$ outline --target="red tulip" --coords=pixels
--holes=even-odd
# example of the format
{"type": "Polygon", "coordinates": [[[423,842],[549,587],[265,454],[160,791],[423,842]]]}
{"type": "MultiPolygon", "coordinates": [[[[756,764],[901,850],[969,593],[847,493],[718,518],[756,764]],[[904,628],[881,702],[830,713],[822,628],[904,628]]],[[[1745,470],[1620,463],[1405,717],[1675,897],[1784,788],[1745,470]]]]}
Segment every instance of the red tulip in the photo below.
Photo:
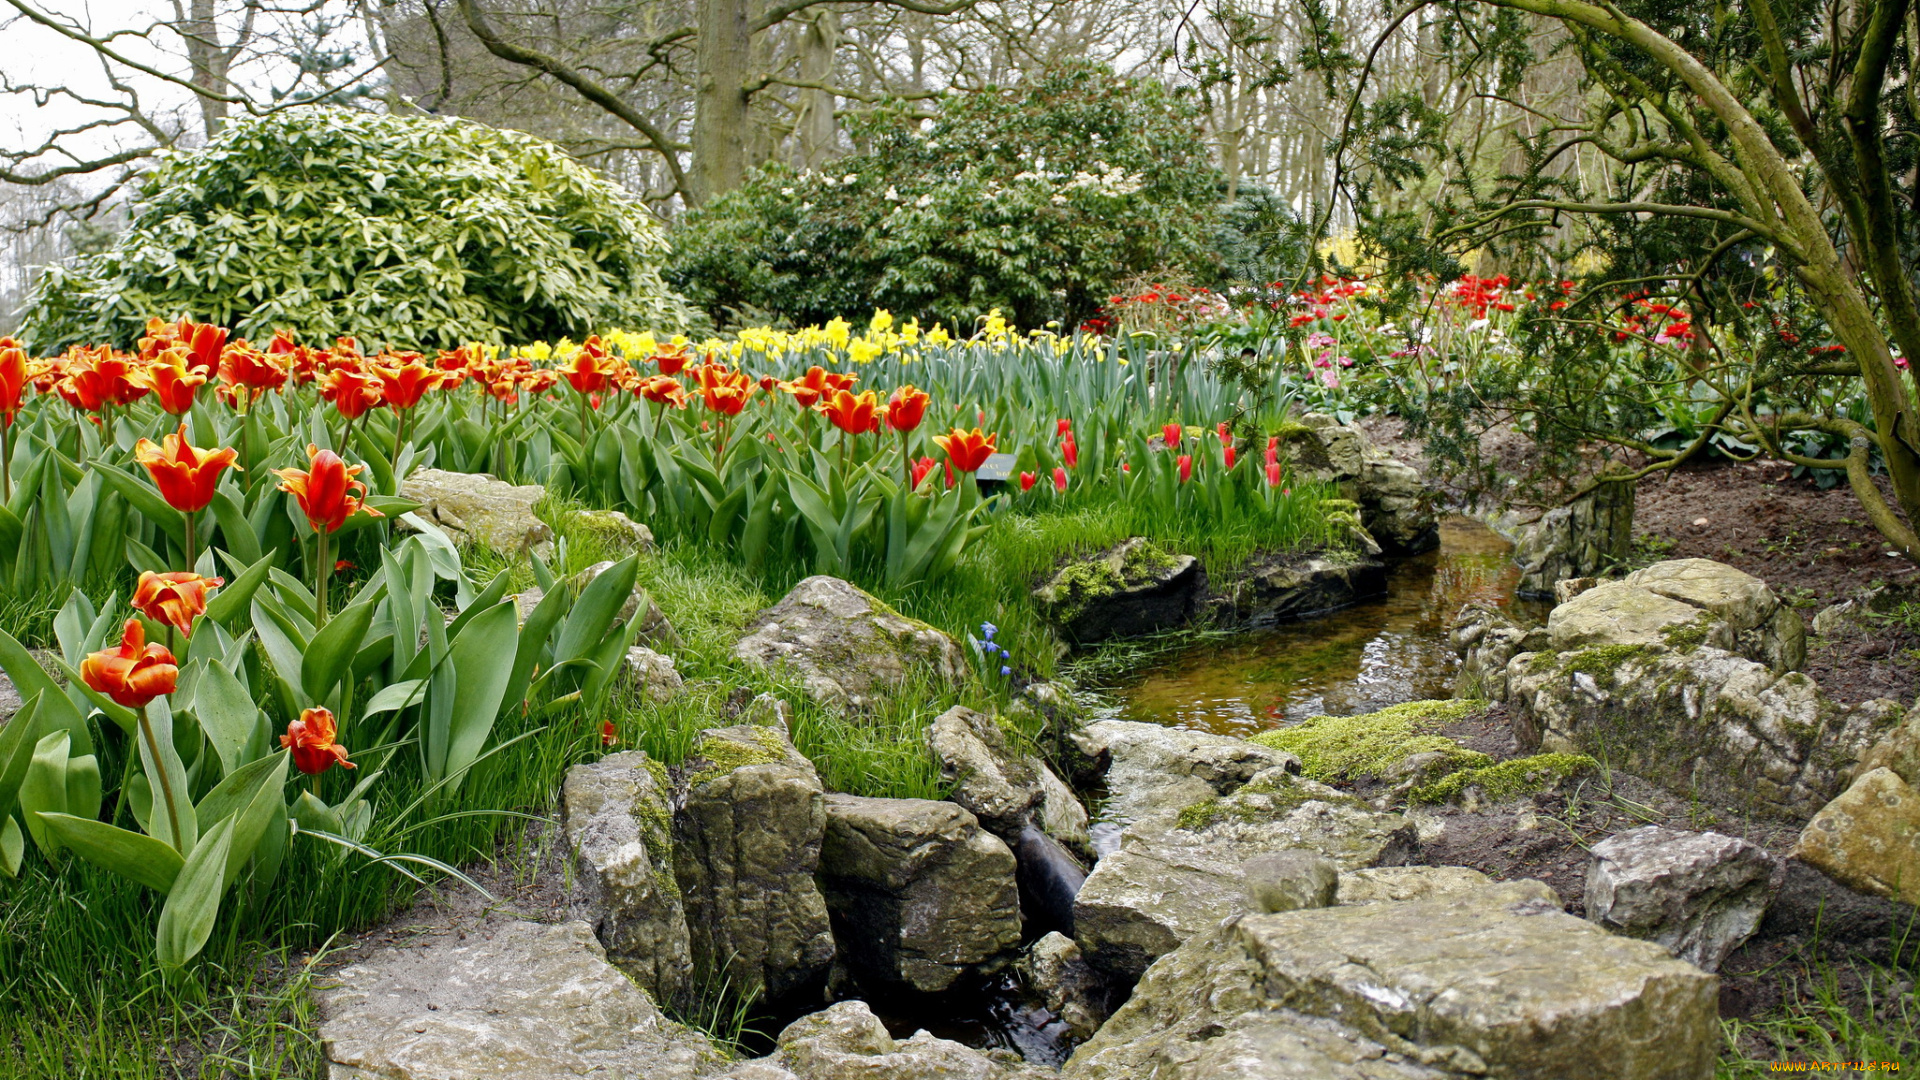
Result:
{"type": "Polygon", "coordinates": [[[316,533],[327,535],[340,529],[347,518],[362,511],[373,517],[383,516],[381,512],[365,505],[354,493],[367,491],[365,484],[353,479],[365,466],[349,466],[331,450],[323,450],[309,444],[310,469],[306,471],[289,468],[274,471],[282,480],[278,490],[292,494],[316,533]]]}
{"type": "Polygon", "coordinates": [[[902,432],[912,431],[921,424],[930,401],[930,396],[912,385],[907,384],[895,390],[888,400],[886,412],[886,423],[894,430],[902,432]]]}
{"type": "Polygon", "coordinates": [[[300,719],[289,722],[286,734],[280,736],[281,745],[290,750],[296,768],[305,775],[320,775],[336,764],[349,769],[358,767],[348,759],[348,750],[334,741],[337,731],[334,714],[324,708],[304,709],[300,719]]]}
{"type": "Polygon", "coordinates": [[[144,371],[136,375],[142,384],[149,388],[164,411],[176,415],[183,415],[192,409],[198,387],[206,383],[206,376],[187,366],[187,350],[178,346],[164,350],[144,371]]]}
{"type": "Polygon", "coordinates": [[[1061,453],[1066,466],[1070,468],[1077,468],[1078,458],[1077,443],[1070,433],[1063,441],[1061,445],[1061,453]]]}
{"type": "Polygon", "coordinates": [[[779,388],[793,397],[797,405],[803,409],[810,409],[832,390],[847,388],[831,386],[828,374],[821,366],[812,366],[800,379],[779,383],[779,388]]]}
{"type": "Polygon", "coordinates": [[[183,319],[179,325],[176,339],[189,349],[189,367],[205,379],[214,375],[217,368],[224,368],[223,354],[230,332],[225,328],[209,324],[195,324],[183,319]]]}
{"type": "Polygon", "coordinates": [[[731,418],[740,414],[757,387],[745,373],[732,371],[724,365],[708,363],[693,370],[706,408],[731,418]]]}
{"type": "Polygon", "coordinates": [[[193,621],[206,611],[207,592],[223,585],[224,579],[217,577],[207,578],[195,573],[178,572],[160,573],[145,571],[140,576],[130,605],[149,618],[177,629],[185,636],[190,637],[193,621]]]}
{"type": "MultiPolygon", "coordinates": [[[[386,403],[397,412],[413,409],[426,394],[450,381],[448,373],[427,365],[418,354],[406,353],[384,358],[392,362],[385,364],[377,362],[370,365],[371,374],[379,380],[382,397],[386,403]]],[[[459,375],[454,375],[451,381],[458,381],[459,375]]]]}
{"type": "Polygon", "coordinates": [[[1067,489],[1068,483],[1068,477],[1066,469],[1062,467],[1056,467],[1053,472],[1053,481],[1056,491],[1064,493],[1067,489]]]}
{"type": "Polygon", "coordinates": [[[1180,455],[1177,459],[1180,483],[1185,483],[1191,479],[1193,464],[1192,455],[1180,455]]]}
{"type": "Polygon", "coordinates": [[[612,720],[604,720],[601,731],[601,743],[603,747],[610,747],[616,745],[618,741],[617,730],[612,720]]]}
{"type": "Polygon", "coordinates": [[[1269,437],[1265,453],[1265,464],[1271,469],[1278,463],[1278,456],[1279,436],[1275,435],[1269,437]]]}
{"type": "Polygon", "coordinates": [[[1032,472],[1022,471],[1019,475],[1019,480],[1020,488],[1023,493],[1031,490],[1037,482],[1037,475],[1032,472]]]}
{"type": "Polygon", "coordinates": [[[879,422],[878,411],[879,405],[876,393],[869,391],[856,395],[846,390],[839,390],[821,404],[820,409],[834,425],[849,434],[857,435],[876,430],[879,422]]]}
{"type": "Polygon", "coordinates": [[[1217,426],[1217,434],[1223,446],[1228,446],[1232,444],[1232,439],[1229,422],[1225,421],[1221,421],[1217,426]]]}
{"type": "Polygon", "coordinates": [[[1163,443],[1170,448],[1179,444],[1183,437],[1183,428],[1176,422],[1170,422],[1162,426],[1163,443]]]}
{"type": "Polygon", "coordinates": [[[579,393],[584,395],[604,391],[612,384],[619,371],[620,365],[618,360],[607,355],[599,338],[595,336],[589,338],[578,351],[562,372],[568,383],[579,393]]]}
{"type": "Polygon", "coordinates": [[[80,675],[87,686],[126,707],[142,709],[155,698],[173,693],[179,672],[173,654],[161,644],[145,644],[145,629],[139,619],[130,617],[125,624],[119,647],[91,653],[81,662],[80,675]]]}
{"type": "Polygon", "coordinates": [[[220,473],[237,459],[239,453],[231,448],[208,451],[193,447],[185,440],[185,424],[181,423],[176,433],[166,435],[158,446],[148,439],[141,439],[134,448],[135,459],[147,469],[161,495],[170,506],[185,513],[196,513],[209,505],[216,489],[220,473]]]}
{"type": "Polygon", "coordinates": [[[911,479],[913,488],[917,489],[919,484],[932,469],[936,463],[935,459],[928,457],[922,457],[912,464],[911,479]]]}
{"type": "Polygon", "coordinates": [[[1266,475],[1269,486],[1276,487],[1281,483],[1282,473],[1281,468],[1277,461],[1270,461],[1266,466],[1266,475]]]}
{"type": "Polygon", "coordinates": [[[1057,420],[1057,436],[1064,439],[1071,436],[1071,420],[1067,418],[1062,418],[1057,420]]]}
{"type": "Polygon", "coordinates": [[[321,385],[320,395],[322,399],[332,403],[343,418],[351,422],[381,404],[384,397],[380,377],[352,368],[343,367],[331,370],[321,385]]]}
{"type": "Polygon", "coordinates": [[[686,408],[689,400],[684,385],[676,378],[665,375],[658,375],[643,380],[636,388],[636,392],[648,401],[682,409],[686,408]]]}
{"type": "Polygon", "coordinates": [[[220,354],[218,369],[221,382],[233,392],[236,402],[242,397],[237,391],[244,389],[247,403],[267,392],[282,390],[289,374],[276,358],[242,344],[227,346],[220,354]]]}
{"type": "Polygon", "coordinates": [[[1236,449],[1230,444],[1223,447],[1223,455],[1225,467],[1230,470],[1234,467],[1236,460],[1236,449]]]}
{"type": "Polygon", "coordinates": [[[688,358],[685,347],[669,346],[659,348],[651,359],[658,365],[660,374],[668,376],[676,376],[686,368],[688,358]]]}
{"type": "Polygon", "coordinates": [[[970,432],[954,427],[948,435],[934,437],[934,442],[942,449],[953,469],[968,473],[976,472],[995,451],[996,434],[984,433],[977,427],[970,432]]]}

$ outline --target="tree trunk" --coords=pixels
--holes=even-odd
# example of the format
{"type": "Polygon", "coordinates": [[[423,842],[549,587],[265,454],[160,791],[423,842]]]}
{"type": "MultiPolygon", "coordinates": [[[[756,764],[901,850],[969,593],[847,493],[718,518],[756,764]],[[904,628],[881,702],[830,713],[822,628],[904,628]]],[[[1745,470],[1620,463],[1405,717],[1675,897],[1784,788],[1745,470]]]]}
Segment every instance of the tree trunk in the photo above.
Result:
{"type": "Polygon", "coordinates": [[[191,82],[200,92],[197,97],[206,137],[211,138],[219,132],[227,116],[228,104],[222,98],[228,94],[227,70],[231,59],[220,45],[214,0],[192,0],[186,19],[178,28],[186,47],[191,73],[191,82]]]}
{"type": "Polygon", "coordinates": [[[695,201],[703,202],[738,186],[744,179],[746,167],[749,99],[745,87],[751,57],[750,0],[698,0],[698,34],[696,46],[697,81],[692,146],[695,201]]]}

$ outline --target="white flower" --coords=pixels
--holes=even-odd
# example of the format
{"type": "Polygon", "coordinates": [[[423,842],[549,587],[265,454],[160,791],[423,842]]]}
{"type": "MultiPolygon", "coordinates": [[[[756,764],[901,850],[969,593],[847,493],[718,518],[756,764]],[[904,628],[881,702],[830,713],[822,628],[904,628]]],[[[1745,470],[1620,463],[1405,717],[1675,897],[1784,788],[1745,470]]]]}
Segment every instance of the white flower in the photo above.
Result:
{"type": "Polygon", "coordinates": [[[1465,328],[1467,332],[1475,332],[1487,328],[1490,324],[1490,319],[1482,318],[1471,321],[1465,328]]]}
{"type": "Polygon", "coordinates": [[[890,185],[882,197],[889,201],[899,201],[900,197],[895,186],[890,185]]]}
{"type": "Polygon", "coordinates": [[[914,205],[918,208],[924,208],[930,206],[933,200],[929,194],[923,194],[915,200],[914,205]]]}
{"type": "Polygon", "coordinates": [[[842,183],[850,185],[854,183],[858,180],[858,175],[850,173],[843,178],[842,183]]]}
{"type": "Polygon", "coordinates": [[[793,196],[795,189],[791,187],[784,187],[780,189],[780,194],[783,196],[793,196]]]}
{"type": "Polygon", "coordinates": [[[1056,194],[1052,196],[1050,201],[1055,205],[1064,205],[1069,201],[1064,194],[1056,194]]]}

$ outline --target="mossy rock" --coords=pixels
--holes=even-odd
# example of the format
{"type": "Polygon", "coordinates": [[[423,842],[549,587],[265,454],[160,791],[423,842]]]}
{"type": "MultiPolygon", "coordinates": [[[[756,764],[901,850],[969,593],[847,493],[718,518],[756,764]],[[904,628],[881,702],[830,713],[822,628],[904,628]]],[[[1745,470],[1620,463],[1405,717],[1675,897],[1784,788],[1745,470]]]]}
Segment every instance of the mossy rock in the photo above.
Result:
{"type": "Polygon", "coordinates": [[[1488,707],[1485,701],[1452,699],[1408,702],[1372,713],[1349,717],[1322,716],[1251,737],[1254,743],[1296,754],[1308,777],[1328,784],[1366,779],[1385,779],[1396,765],[1417,754],[1443,754],[1448,770],[1484,765],[1492,759],[1437,732],[1439,728],[1475,715],[1488,707]]]}
{"type": "Polygon", "coordinates": [[[1499,802],[1530,795],[1556,787],[1565,781],[1599,770],[1598,761],[1584,754],[1547,753],[1456,771],[1412,791],[1412,801],[1416,803],[1447,803],[1458,798],[1470,789],[1477,789],[1488,801],[1499,802]]]}
{"type": "Polygon", "coordinates": [[[686,775],[687,787],[697,787],[742,768],[785,761],[793,754],[777,729],[770,728],[737,726],[733,728],[705,732],[688,757],[690,770],[686,775]]]}
{"type": "Polygon", "coordinates": [[[1084,643],[1136,636],[1183,625],[1195,616],[1205,592],[1206,576],[1194,556],[1167,552],[1146,538],[1135,537],[1091,556],[1070,560],[1032,594],[1044,613],[1069,639],[1084,643]]]}

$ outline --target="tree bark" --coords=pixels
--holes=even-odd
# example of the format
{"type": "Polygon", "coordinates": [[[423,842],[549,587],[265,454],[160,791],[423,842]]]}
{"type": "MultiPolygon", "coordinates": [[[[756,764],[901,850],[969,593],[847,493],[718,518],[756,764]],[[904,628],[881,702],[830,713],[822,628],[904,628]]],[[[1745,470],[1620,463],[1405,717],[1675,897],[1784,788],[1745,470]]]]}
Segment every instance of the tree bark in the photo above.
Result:
{"type": "Polygon", "coordinates": [[[751,60],[750,0],[698,0],[695,112],[691,142],[694,168],[693,202],[703,202],[738,186],[744,179],[747,162],[749,98],[745,88],[751,60]]]}

